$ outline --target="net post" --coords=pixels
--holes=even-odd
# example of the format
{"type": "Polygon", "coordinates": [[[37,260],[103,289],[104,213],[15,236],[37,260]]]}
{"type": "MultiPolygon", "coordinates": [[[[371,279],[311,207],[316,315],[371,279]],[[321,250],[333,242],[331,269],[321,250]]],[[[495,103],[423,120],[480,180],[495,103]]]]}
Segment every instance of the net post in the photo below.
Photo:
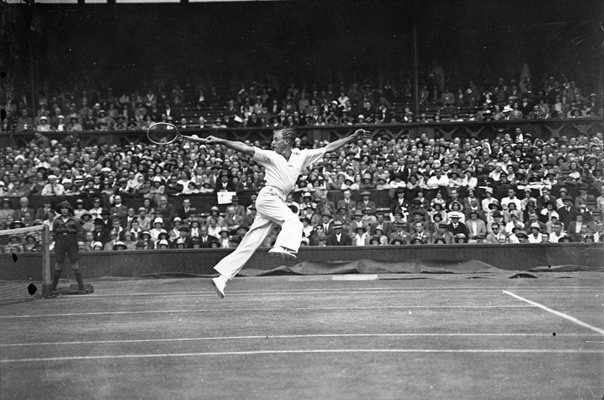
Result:
{"type": "Polygon", "coordinates": [[[42,234],[42,261],[43,271],[42,276],[43,280],[42,285],[42,297],[49,297],[52,283],[50,263],[50,252],[49,248],[50,244],[50,234],[48,226],[44,226],[42,234]]]}

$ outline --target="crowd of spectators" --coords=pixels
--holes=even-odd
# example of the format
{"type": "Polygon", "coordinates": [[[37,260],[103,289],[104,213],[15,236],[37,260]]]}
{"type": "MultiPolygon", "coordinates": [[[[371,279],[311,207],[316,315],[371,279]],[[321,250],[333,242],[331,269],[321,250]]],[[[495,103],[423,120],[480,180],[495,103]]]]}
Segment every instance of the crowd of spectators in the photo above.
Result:
{"type": "MultiPolygon", "coordinates": [[[[287,202],[299,215],[304,227],[303,245],[387,245],[475,243],[603,242],[602,214],[604,210],[603,134],[541,139],[517,128],[493,140],[429,138],[425,133],[416,138],[376,137],[356,142],[334,153],[303,173],[287,202]],[[390,206],[378,208],[372,198],[377,193],[387,194],[390,206]]],[[[240,204],[238,195],[222,214],[216,206],[207,214],[195,210],[189,199],[196,194],[221,192],[255,193],[263,186],[264,169],[248,158],[224,147],[181,142],[163,146],[135,144],[81,146],[77,140],[66,142],[51,141],[40,131],[26,148],[0,148],[0,230],[40,224],[52,226],[57,200],[65,198],[74,206],[74,215],[82,221],[82,251],[105,251],[127,249],[218,247],[235,247],[250,226],[255,214],[254,195],[249,204],[240,204]],[[28,204],[31,196],[44,196],[44,206],[34,211],[28,204]],[[176,196],[183,196],[182,208],[170,203],[176,196]],[[144,199],[141,207],[132,207],[134,197],[144,199]],[[10,198],[20,198],[17,207],[10,198]]],[[[10,235],[2,245],[5,252],[37,250],[37,235],[10,235]]],[[[325,142],[299,137],[296,146],[303,148],[324,146],[325,142]]],[[[271,246],[276,237],[277,229],[265,241],[264,246],[271,246]]],[[[269,143],[247,142],[265,149],[269,143]]]]}
{"type": "Polygon", "coordinates": [[[476,84],[472,81],[455,89],[447,85],[436,69],[428,74],[418,93],[420,108],[418,112],[412,111],[414,102],[413,87],[410,78],[400,82],[383,79],[373,82],[368,81],[320,85],[314,84],[292,84],[283,88],[276,79],[267,79],[262,82],[233,82],[229,89],[219,90],[215,86],[204,84],[162,84],[148,90],[130,92],[118,92],[110,88],[99,92],[57,93],[39,96],[35,116],[31,112],[32,108],[25,97],[8,100],[5,107],[7,114],[0,127],[2,131],[76,132],[84,130],[138,130],[147,128],[153,122],[172,122],[183,128],[268,127],[321,125],[378,124],[425,122],[449,122],[587,117],[599,114],[601,105],[595,93],[586,93],[564,75],[547,77],[534,82],[528,77],[503,79],[476,84]]]}

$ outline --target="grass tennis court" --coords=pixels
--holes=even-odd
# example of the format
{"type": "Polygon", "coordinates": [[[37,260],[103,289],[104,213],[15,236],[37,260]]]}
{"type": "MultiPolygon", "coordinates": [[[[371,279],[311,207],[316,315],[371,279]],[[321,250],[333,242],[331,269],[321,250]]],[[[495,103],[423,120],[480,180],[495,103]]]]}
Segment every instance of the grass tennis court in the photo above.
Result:
{"type": "Polygon", "coordinates": [[[95,293],[0,306],[1,399],[407,399],[602,399],[604,394],[604,288],[601,273],[572,273],[570,279],[466,279],[462,276],[432,276],[426,279],[411,274],[376,277],[371,275],[297,276],[237,278],[228,285],[226,299],[218,300],[207,279],[115,280],[95,280],[95,293]]]}

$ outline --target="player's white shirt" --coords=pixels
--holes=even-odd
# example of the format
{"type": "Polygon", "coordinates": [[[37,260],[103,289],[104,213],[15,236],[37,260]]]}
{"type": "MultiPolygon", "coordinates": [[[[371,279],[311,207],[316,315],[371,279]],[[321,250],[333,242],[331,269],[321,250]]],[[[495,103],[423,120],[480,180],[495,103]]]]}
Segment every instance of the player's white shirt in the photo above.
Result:
{"type": "Polygon", "coordinates": [[[274,187],[280,190],[285,195],[292,191],[302,170],[321,159],[325,153],[325,148],[301,150],[294,148],[288,161],[282,156],[275,152],[254,147],[254,155],[252,160],[264,166],[265,168],[265,175],[266,185],[274,187]]]}

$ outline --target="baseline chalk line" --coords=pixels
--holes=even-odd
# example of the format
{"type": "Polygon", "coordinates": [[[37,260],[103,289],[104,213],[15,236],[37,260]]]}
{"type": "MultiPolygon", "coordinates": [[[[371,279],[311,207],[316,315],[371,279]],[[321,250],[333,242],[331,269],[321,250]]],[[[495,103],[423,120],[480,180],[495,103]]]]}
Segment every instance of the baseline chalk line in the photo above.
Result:
{"type": "Polygon", "coordinates": [[[534,306],[539,308],[550,313],[565,319],[583,327],[587,328],[600,334],[604,336],[604,329],[599,328],[584,322],[576,318],[569,315],[552,309],[546,306],[536,302],[527,299],[517,295],[511,292],[504,290],[503,293],[534,306]]]}

